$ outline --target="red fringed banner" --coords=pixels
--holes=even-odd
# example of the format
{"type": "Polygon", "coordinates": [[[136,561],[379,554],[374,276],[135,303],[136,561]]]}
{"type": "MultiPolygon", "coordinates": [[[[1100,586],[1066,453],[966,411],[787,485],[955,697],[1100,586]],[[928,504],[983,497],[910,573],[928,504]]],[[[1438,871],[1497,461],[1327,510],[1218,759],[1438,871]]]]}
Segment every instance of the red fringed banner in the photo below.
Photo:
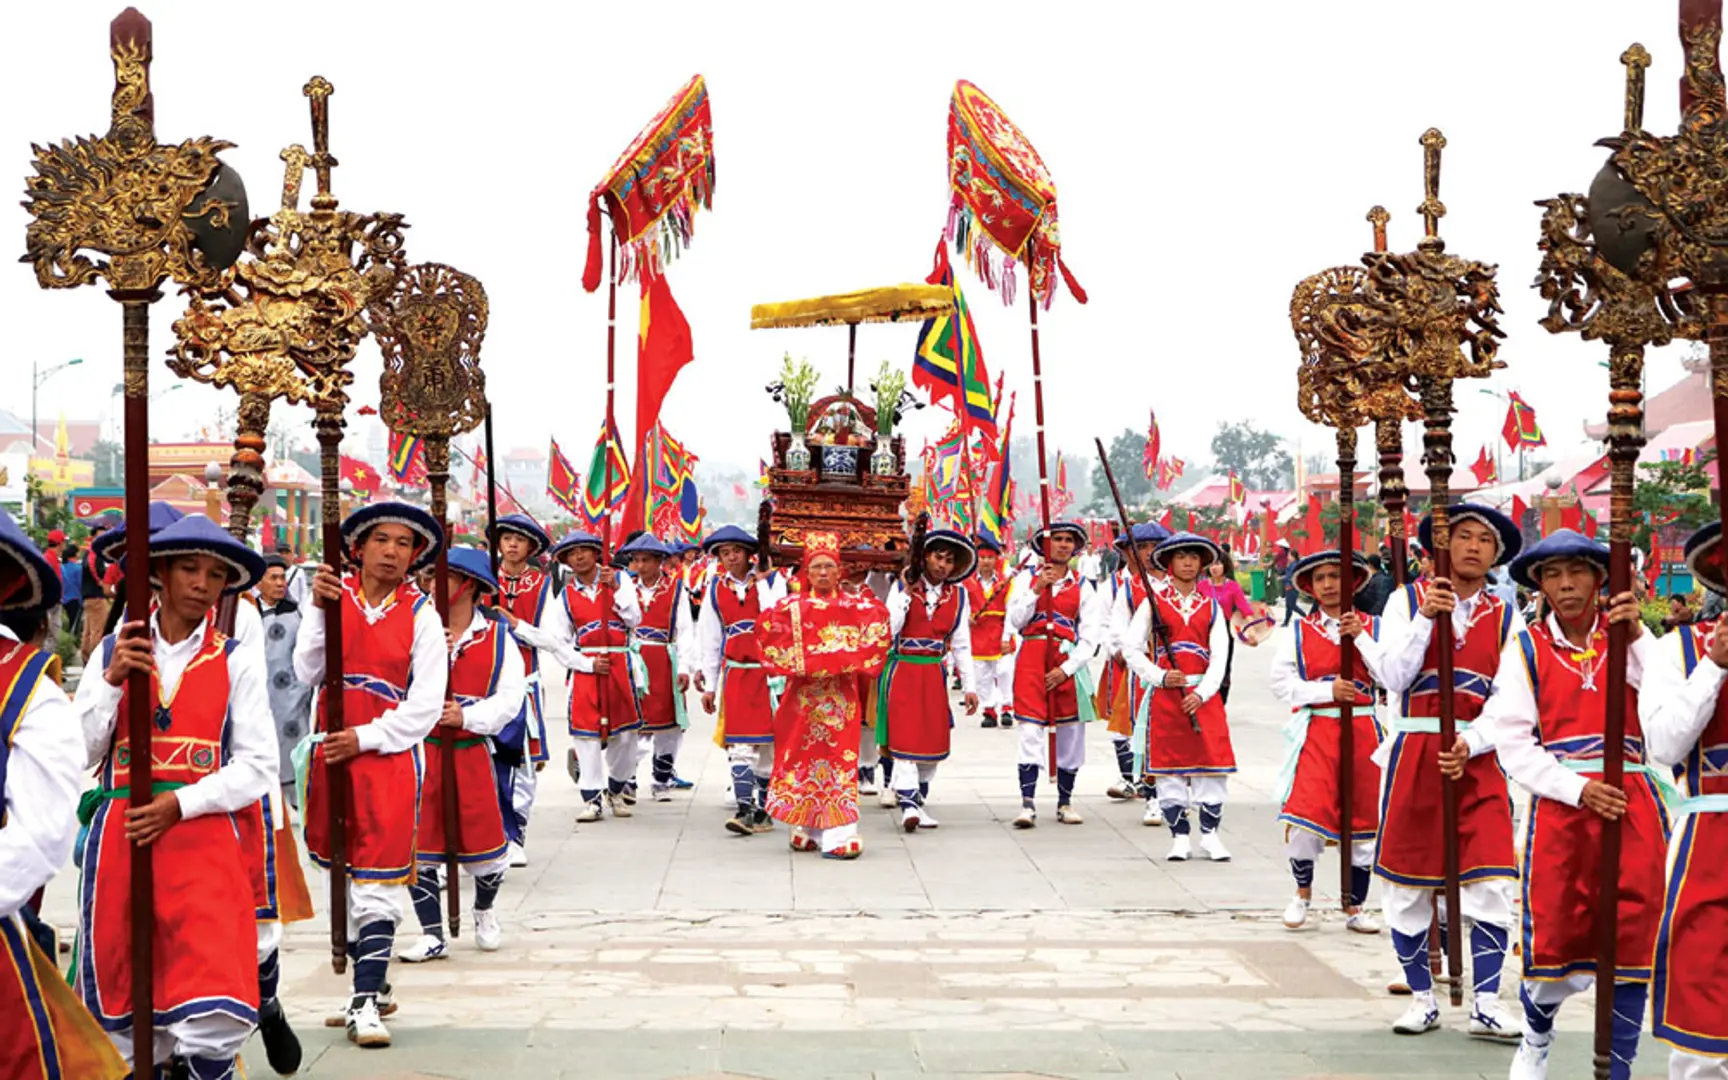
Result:
{"type": "Polygon", "coordinates": [[[703,76],[695,75],[634,139],[591,194],[588,215],[589,249],[582,285],[592,293],[601,283],[603,263],[601,204],[604,199],[621,252],[620,278],[632,281],[643,264],[657,267],[689,244],[696,210],[710,208],[715,178],[710,105],[703,76]]]}
{"type": "Polygon", "coordinates": [[[1087,296],[1061,259],[1055,186],[1046,166],[1028,139],[986,94],[970,82],[957,81],[951,100],[948,130],[949,181],[954,193],[947,237],[988,286],[999,293],[1006,304],[1014,302],[1016,264],[1027,264],[1033,296],[1046,308],[1054,301],[1057,270],[1077,300],[1085,304],[1087,296]],[[1002,253],[1000,257],[990,249],[993,244],[1002,253]]]}

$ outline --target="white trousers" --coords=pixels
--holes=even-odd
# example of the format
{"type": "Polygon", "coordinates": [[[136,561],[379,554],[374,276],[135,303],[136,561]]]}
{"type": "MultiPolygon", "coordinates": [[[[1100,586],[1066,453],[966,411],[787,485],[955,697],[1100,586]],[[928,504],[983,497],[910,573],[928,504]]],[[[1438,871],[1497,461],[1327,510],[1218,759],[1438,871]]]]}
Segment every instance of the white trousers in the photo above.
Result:
{"type": "Polygon", "coordinates": [[[601,780],[602,775],[612,781],[625,782],[633,776],[637,762],[637,740],[633,732],[610,738],[603,750],[599,738],[573,738],[580,776],[579,789],[585,791],[608,791],[608,784],[601,780]]]}
{"type": "MultiPolygon", "coordinates": [[[[153,1064],[165,1063],[173,1055],[219,1059],[232,1058],[238,1055],[253,1031],[254,1026],[224,1014],[212,1014],[155,1027],[153,1031],[153,1064]]],[[[109,1032],[110,1037],[121,1057],[129,1063],[133,1062],[133,1047],[132,1028],[128,1026],[124,1031],[109,1032]]]]}
{"type": "Polygon", "coordinates": [[[873,726],[867,725],[860,725],[859,767],[864,768],[873,768],[880,763],[880,748],[877,743],[875,730],[873,726]]]}
{"type": "Polygon", "coordinates": [[[514,769],[513,781],[511,786],[512,808],[517,816],[524,822],[529,821],[536,796],[538,772],[534,763],[525,757],[524,761],[514,769]]]}
{"type": "Polygon", "coordinates": [[[384,884],[372,882],[358,882],[349,877],[347,884],[348,925],[347,936],[350,942],[358,941],[360,928],[373,922],[387,920],[394,926],[401,924],[404,912],[399,901],[404,887],[398,884],[384,884]]]}
{"type": "Polygon", "coordinates": [[[1186,809],[1198,804],[1223,804],[1226,800],[1228,777],[1224,775],[1204,775],[1195,777],[1173,776],[1156,776],[1154,799],[1161,807],[1172,806],[1186,809]]]}
{"type": "Polygon", "coordinates": [[[973,665],[976,687],[981,709],[1007,710],[1012,707],[1014,658],[1012,653],[993,660],[973,659],[973,665]]]}
{"type": "MultiPolygon", "coordinates": [[[[1389,929],[1407,935],[1426,934],[1437,902],[1444,920],[1446,914],[1442,890],[1418,889],[1383,881],[1381,891],[1383,916],[1389,929]]],[[[1504,929],[1515,926],[1511,892],[1518,884],[1501,878],[1461,884],[1460,901],[1464,917],[1471,920],[1504,929]]]]}
{"type": "Polygon", "coordinates": [[[642,762],[653,755],[667,755],[675,757],[681,746],[684,733],[683,729],[675,728],[650,732],[638,731],[638,743],[633,772],[639,771],[642,762]]]}
{"type": "Polygon", "coordinates": [[[1678,1050],[1672,1050],[1669,1063],[1669,1080],[1728,1080],[1728,1058],[1712,1057],[1705,1057],[1678,1050]]]}
{"type": "MultiPolygon", "coordinates": [[[[1047,768],[1049,755],[1049,726],[1022,721],[1017,723],[1019,731],[1017,762],[1047,768]]],[[[1056,726],[1056,755],[1058,769],[1076,771],[1084,764],[1085,754],[1084,725],[1077,722],[1056,726]]]]}
{"type": "Polygon", "coordinates": [[[925,762],[897,761],[892,778],[895,791],[906,794],[917,794],[921,784],[928,785],[936,773],[939,762],[925,762]]]}
{"type": "MultiPolygon", "coordinates": [[[[509,868],[509,855],[507,853],[492,860],[482,863],[458,863],[459,868],[471,877],[479,877],[495,874],[505,874],[509,868]]],[[[417,862],[418,869],[436,871],[441,884],[444,865],[443,859],[428,860],[422,859],[417,862]]]]}
{"type": "Polygon", "coordinates": [[[727,750],[729,762],[749,764],[756,777],[771,777],[775,756],[773,743],[760,743],[758,744],[729,744],[727,750]]]}
{"type": "Polygon", "coordinates": [[[857,836],[858,829],[856,822],[844,825],[823,829],[803,829],[804,834],[816,843],[821,851],[826,852],[834,851],[857,836]]]}
{"type": "Polygon", "coordinates": [[[256,926],[257,940],[256,953],[258,962],[261,964],[279,950],[283,934],[282,924],[278,921],[258,922],[256,926]]]}
{"type": "MultiPolygon", "coordinates": [[[[1303,829],[1289,828],[1286,836],[1285,853],[1287,858],[1302,861],[1317,861],[1325,851],[1326,841],[1318,835],[1303,829]]],[[[1356,867],[1366,867],[1374,865],[1375,840],[1353,841],[1351,864],[1356,867]]]]}

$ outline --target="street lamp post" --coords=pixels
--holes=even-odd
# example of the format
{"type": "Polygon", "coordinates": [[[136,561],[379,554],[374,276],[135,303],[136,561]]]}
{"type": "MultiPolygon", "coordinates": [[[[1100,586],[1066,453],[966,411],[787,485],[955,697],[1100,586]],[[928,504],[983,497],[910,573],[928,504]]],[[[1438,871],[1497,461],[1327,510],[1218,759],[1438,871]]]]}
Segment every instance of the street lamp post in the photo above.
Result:
{"type": "Polygon", "coordinates": [[[36,361],[32,360],[32,401],[31,424],[31,447],[34,454],[38,437],[37,392],[44,383],[55,374],[68,367],[83,364],[82,358],[75,358],[40,371],[36,361]]]}

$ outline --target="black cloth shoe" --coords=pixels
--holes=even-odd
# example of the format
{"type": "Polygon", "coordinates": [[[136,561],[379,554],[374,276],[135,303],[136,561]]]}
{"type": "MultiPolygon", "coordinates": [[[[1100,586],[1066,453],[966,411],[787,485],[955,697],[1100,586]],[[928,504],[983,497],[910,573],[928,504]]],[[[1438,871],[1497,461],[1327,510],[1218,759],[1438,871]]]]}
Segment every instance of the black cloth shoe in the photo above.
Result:
{"type": "Polygon", "coordinates": [[[998,721],[997,717],[991,714],[985,714],[981,722],[981,728],[994,728],[998,727],[998,721]]]}
{"type": "Polygon", "coordinates": [[[261,1038],[265,1046],[267,1059],[272,1070],[280,1076],[294,1075],[300,1068],[303,1056],[301,1044],[290,1026],[279,1000],[271,1000],[261,1006],[259,1013],[259,1029],[261,1038]]]}

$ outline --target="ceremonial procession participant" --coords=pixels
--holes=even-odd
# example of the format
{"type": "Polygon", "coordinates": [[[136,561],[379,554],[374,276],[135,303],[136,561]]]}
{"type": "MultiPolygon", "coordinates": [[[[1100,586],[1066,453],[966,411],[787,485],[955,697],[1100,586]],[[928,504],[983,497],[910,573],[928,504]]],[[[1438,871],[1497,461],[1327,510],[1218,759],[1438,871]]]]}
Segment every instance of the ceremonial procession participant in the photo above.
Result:
{"type": "MultiPolygon", "coordinates": [[[[1728,666],[1728,617],[1678,628],[1660,643],[1659,657],[1646,668],[1640,713],[1648,758],[1662,766],[1675,765],[1686,797],[1671,808],[1683,817],[1670,848],[1666,892],[1654,957],[1652,1034],[1670,1047],[1669,1080],[1728,1080],[1728,983],[1724,983],[1724,956],[1728,956],[1728,864],[1720,855],[1728,846],[1728,695],[1721,693],[1728,666]]],[[[1694,579],[1717,597],[1728,593],[1718,521],[1693,532],[1683,548],[1694,579]]]]}
{"type": "Polygon", "coordinates": [[[907,833],[939,825],[924,803],[937,768],[949,756],[953,721],[942,666],[943,656],[951,656],[962,681],[963,703],[967,716],[976,714],[979,702],[975,689],[967,593],[962,583],[973,573],[977,552],[963,533],[939,528],[925,535],[919,568],[908,567],[904,580],[896,581],[886,601],[893,644],[878,687],[876,737],[899,764],[893,776],[902,827],[907,833]]]}
{"type": "MultiPolygon", "coordinates": [[[[1381,735],[1374,715],[1376,672],[1379,659],[1378,620],[1347,605],[1337,550],[1325,550],[1302,558],[1292,567],[1292,586],[1315,602],[1312,610],[1295,624],[1294,634],[1280,641],[1269,676],[1272,693],[1290,706],[1293,716],[1284,729],[1290,749],[1279,778],[1280,820],[1285,825],[1285,849],[1297,890],[1284,912],[1283,925],[1295,930],[1307,923],[1316,861],[1329,843],[1345,849],[1340,817],[1341,704],[1351,704],[1353,737],[1351,815],[1348,844],[1352,873],[1346,925],[1352,932],[1378,933],[1379,925],[1363,907],[1369,889],[1378,824],[1379,767],[1372,760],[1381,735]],[[1341,638],[1347,633],[1353,640],[1357,658],[1348,677],[1342,675],[1341,638]]],[[[1352,597],[1363,589],[1372,572],[1361,554],[1352,555],[1352,597]]]]}
{"type": "Polygon", "coordinates": [[[1136,743],[1144,763],[1143,771],[1173,838],[1167,861],[1187,861],[1192,851],[1188,810],[1196,806],[1200,825],[1200,849],[1213,861],[1228,861],[1231,856],[1218,836],[1229,775],[1236,771],[1225,706],[1219,695],[1227,669],[1229,626],[1215,602],[1197,587],[1201,573],[1221,554],[1214,542],[1192,533],[1176,533],[1158,543],[1152,554],[1153,565],[1167,576],[1137,608],[1122,645],[1128,666],[1146,689],[1136,715],[1136,743]]]}
{"type": "Polygon", "coordinates": [[[554,656],[570,673],[569,732],[574,742],[582,808],[575,820],[580,823],[602,820],[601,795],[612,817],[629,818],[633,812],[623,797],[637,761],[637,732],[641,725],[629,663],[629,635],[642,616],[633,580],[600,563],[602,539],[578,529],[562,538],[549,554],[571,572],[559,601],[547,606],[540,627],[554,656]],[[603,610],[607,593],[612,597],[609,610],[603,610]]]}
{"type": "Polygon", "coordinates": [[[1107,718],[1120,779],[1106,790],[1107,797],[1121,801],[1145,797],[1146,805],[1141,824],[1151,826],[1164,825],[1163,815],[1150,787],[1144,783],[1136,765],[1133,728],[1143,690],[1124,659],[1124,645],[1133,615],[1146,596],[1138,569],[1144,567],[1148,580],[1156,583],[1164,578],[1151,559],[1157,545],[1172,534],[1156,522],[1144,522],[1133,525],[1129,536],[1117,540],[1121,563],[1111,578],[1109,621],[1111,663],[1105,667],[1106,678],[1100,685],[1099,701],[1108,701],[1109,707],[1098,712],[1107,718]],[[1112,687],[1107,695],[1105,685],[1112,687]]]}
{"type": "Polygon", "coordinates": [[[645,531],[619,548],[635,580],[642,620],[633,628],[633,646],[643,667],[647,688],[638,701],[642,720],[631,784],[643,758],[651,755],[651,797],[656,801],[669,801],[676,782],[675,760],[688,722],[684,699],[694,662],[694,633],[681,578],[665,569],[674,549],[645,531]]]}
{"type": "MultiPolygon", "coordinates": [[[[897,809],[898,801],[891,782],[893,758],[877,742],[876,727],[880,681],[879,672],[875,675],[858,674],[863,707],[859,745],[858,792],[860,796],[880,795],[879,805],[889,809],[897,809]],[[879,789],[876,783],[876,771],[879,764],[883,770],[883,783],[879,789]]],[[[841,589],[851,596],[870,599],[881,605],[893,586],[894,578],[885,572],[872,570],[869,564],[860,561],[848,568],[843,563],[841,589]]],[[[858,544],[857,551],[872,551],[868,544],[858,544]]]]}
{"type": "Polygon", "coordinates": [[[448,644],[434,604],[408,579],[431,564],[444,541],[440,526],[426,511],[406,503],[387,501],[362,506],[342,521],[341,536],[354,571],[340,577],[328,563],[317,567],[294,656],[295,676],[321,690],[325,673],[326,602],[338,602],[342,619],[343,731],[326,732],[326,702],[319,700],[318,733],[308,766],[303,816],[308,855],[326,869],[338,842],[346,856],[349,953],[352,959],[352,993],[345,1020],[349,1039],[364,1047],[389,1046],[390,1036],[381,1016],[393,1010],[387,978],[396,927],[403,917],[397,889],[413,879],[417,859],[416,830],[422,742],[441,716],[448,678],[448,644]],[[340,837],[330,836],[329,766],[344,764],[347,781],[347,833],[340,837]]]}
{"type": "MultiPolygon", "coordinates": [[[[1380,626],[1380,680],[1400,704],[1392,735],[1374,755],[1384,774],[1374,873],[1383,880],[1382,913],[1414,1000],[1392,1029],[1399,1034],[1420,1034],[1440,1026],[1427,955],[1427,936],[1437,896],[1445,887],[1442,776],[1451,774],[1458,785],[1458,833],[1461,915],[1472,922],[1470,940],[1474,994],[1467,1032],[1474,1037],[1504,1041],[1522,1037],[1520,1021],[1497,1000],[1501,974],[1509,942],[1516,879],[1510,799],[1489,738],[1472,727],[1490,691],[1504,647],[1526,628],[1520,615],[1484,589],[1489,569],[1513,559],[1523,543],[1517,528],[1504,514],[1480,505],[1459,502],[1449,508],[1451,577],[1418,579],[1390,599],[1380,626]],[[1459,738],[1450,750],[1439,746],[1438,640],[1433,636],[1433,617],[1450,611],[1454,636],[1454,702],[1459,738]]],[[[1423,549],[1432,549],[1432,515],[1422,519],[1418,532],[1423,549]]]]}
{"type": "Polygon", "coordinates": [[[1084,527],[1069,522],[1054,522],[1033,537],[1033,548],[1045,554],[1036,567],[1016,574],[1009,593],[1007,624],[1021,639],[1014,672],[1014,714],[1019,727],[1018,770],[1023,807],[1012,823],[1019,829],[1036,827],[1036,782],[1049,757],[1050,729],[1054,728],[1057,781],[1057,821],[1077,825],[1083,820],[1071,803],[1077,773],[1084,761],[1084,721],[1091,719],[1093,687],[1088,665],[1108,633],[1105,603],[1092,582],[1082,577],[1071,563],[1088,541],[1084,527]]]}
{"type": "Polygon", "coordinates": [[[158,596],[148,620],[129,620],[92,655],[102,664],[81,681],[74,704],[84,735],[86,767],[98,767],[98,787],[84,796],[79,817],[90,827],[83,843],[79,930],[74,988],[126,1060],[145,1053],[157,1065],[175,1058],[193,1080],[235,1077],[237,1055],[258,1020],[259,990],[253,868],[235,819],[277,785],[278,751],[265,685],[263,653],[217,632],[210,614],[223,593],[248,589],[262,573],[262,559],[205,518],[192,514],[151,535],[148,570],[158,596]],[[131,858],[134,845],[152,847],[155,1047],[132,1046],[131,858]],[[128,675],[147,673],[152,695],[152,800],[144,809],[129,809],[128,675]]]}
{"type": "Polygon", "coordinates": [[[974,539],[977,564],[976,572],[965,580],[972,654],[973,683],[979,697],[982,714],[981,726],[985,728],[1011,727],[1014,656],[1013,638],[1006,630],[1007,599],[1013,579],[1000,571],[1001,544],[980,532],[974,539]]]}
{"type": "Polygon", "coordinates": [[[493,741],[494,766],[510,844],[511,866],[526,866],[526,830],[533,806],[539,773],[549,758],[544,712],[544,694],[538,650],[551,648],[550,640],[538,626],[558,592],[556,577],[551,568],[541,569],[532,563],[552,546],[549,536],[531,517],[516,512],[496,519],[490,538],[498,549],[499,608],[519,646],[526,682],[522,716],[508,725],[493,741]]]}
{"type": "Polygon", "coordinates": [[[1502,653],[1492,693],[1475,726],[1493,741],[1501,767],[1533,796],[1524,835],[1522,940],[1524,1033],[1509,1073],[1512,1080],[1541,1080],[1546,1077],[1555,1018],[1563,1000],[1596,984],[1598,957],[1595,916],[1599,907],[1604,820],[1621,822],[1617,905],[1612,913],[1617,937],[1609,1075],[1614,1080],[1629,1080],[1645,1009],[1662,903],[1667,824],[1658,789],[1644,757],[1637,707],[1645,672],[1655,662],[1651,638],[1643,632],[1639,600],[1630,591],[1610,599],[1605,611],[1598,598],[1608,579],[1609,549],[1573,531],[1557,530],[1518,556],[1510,568],[1514,581],[1545,596],[1548,616],[1509,640],[1502,653]],[[1601,780],[1607,705],[1608,627],[1618,621],[1629,629],[1624,749],[1626,773],[1622,788],[1601,780]]]}
{"type": "Polygon", "coordinates": [[[0,509],[0,1076],[22,1080],[53,1080],[60,1077],[120,1080],[130,1069],[68,987],[52,956],[33,938],[24,918],[32,898],[66,862],[73,848],[85,756],[73,707],[48,672],[53,655],[24,640],[33,635],[16,632],[23,622],[46,629],[45,612],[60,601],[61,580],[6,511],[0,509]]]}
{"type": "Polygon", "coordinates": [[[302,617],[299,605],[287,596],[287,562],[282,556],[273,554],[264,557],[265,572],[256,589],[272,716],[276,726],[280,751],[280,783],[285,803],[296,799],[291,751],[308,730],[313,688],[296,680],[293,673],[292,656],[302,617]]]}
{"type": "Polygon", "coordinates": [[[820,851],[825,858],[848,860],[858,857],[864,848],[857,834],[857,752],[863,707],[862,682],[881,670],[890,640],[887,611],[868,590],[853,592],[840,588],[839,543],[834,533],[812,532],[804,535],[803,587],[760,612],[754,632],[766,669],[788,681],[776,707],[776,760],[766,799],[766,812],[791,827],[790,847],[796,851],[820,851]]]}
{"type": "Polygon", "coordinates": [[[403,962],[422,962],[447,956],[440,906],[443,885],[440,873],[446,850],[442,755],[455,754],[458,804],[457,862],[474,880],[473,922],[476,946],[483,951],[497,951],[502,934],[494,904],[508,867],[507,840],[487,743],[521,712],[526,680],[519,650],[502,620],[491,617],[479,606],[499,590],[487,552],[460,546],[449,550],[447,602],[450,649],[449,699],[444,702],[438,724],[424,741],[424,765],[418,817],[418,880],[408,889],[422,929],[421,937],[397,955],[403,962]]]}
{"type": "Polygon", "coordinates": [[[771,569],[752,569],[757,540],[738,526],[728,525],[716,530],[704,544],[704,552],[714,554],[719,564],[706,590],[697,624],[698,676],[704,711],[718,715],[715,742],[728,750],[736,814],[726,822],[726,828],[739,836],[771,830],[771,821],[764,805],[774,762],[774,702],[755,633],[760,614],[788,594],[784,580],[771,569]]]}

